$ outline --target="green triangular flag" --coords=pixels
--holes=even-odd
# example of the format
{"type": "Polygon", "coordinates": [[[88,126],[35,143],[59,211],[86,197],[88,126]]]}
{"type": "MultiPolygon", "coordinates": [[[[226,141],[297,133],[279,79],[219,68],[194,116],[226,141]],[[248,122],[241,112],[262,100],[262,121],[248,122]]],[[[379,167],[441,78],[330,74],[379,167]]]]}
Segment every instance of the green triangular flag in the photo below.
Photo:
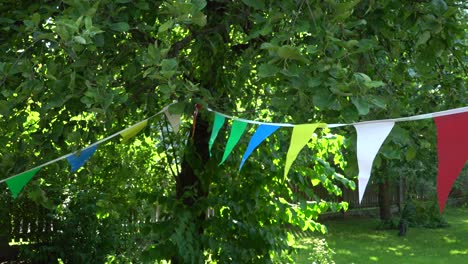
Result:
{"type": "Polygon", "coordinates": [[[217,113],[215,113],[214,122],[212,131],[209,142],[209,149],[210,155],[211,157],[211,152],[212,146],[218,134],[224,123],[225,119],[225,117],[217,113]]]}
{"type": "Polygon", "coordinates": [[[6,180],[6,183],[8,187],[12,193],[13,198],[16,199],[18,195],[26,184],[30,181],[33,176],[42,168],[39,167],[22,173],[15,176],[8,180],[6,180]]]}
{"type": "Polygon", "coordinates": [[[313,133],[318,127],[325,128],[327,124],[321,123],[314,124],[308,124],[294,125],[290,145],[287,153],[285,166],[284,177],[286,177],[293,162],[297,157],[299,153],[302,149],[308,142],[312,136],[313,133]]]}
{"type": "Polygon", "coordinates": [[[222,161],[219,163],[221,164],[225,161],[233,149],[236,144],[237,144],[246,128],[247,124],[247,123],[236,120],[234,120],[232,126],[229,138],[223,156],[222,161]]]}
{"type": "Polygon", "coordinates": [[[148,120],[146,119],[136,124],[131,127],[126,129],[119,134],[123,137],[122,142],[125,142],[136,135],[137,134],[144,128],[146,127],[147,123],[148,120]]]}

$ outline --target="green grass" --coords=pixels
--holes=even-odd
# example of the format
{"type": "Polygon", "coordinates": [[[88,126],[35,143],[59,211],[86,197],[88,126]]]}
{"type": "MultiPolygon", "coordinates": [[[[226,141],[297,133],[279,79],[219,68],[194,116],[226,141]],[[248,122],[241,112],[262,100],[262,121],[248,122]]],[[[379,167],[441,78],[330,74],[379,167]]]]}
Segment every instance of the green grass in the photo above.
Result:
{"type": "MultiPolygon", "coordinates": [[[[317,238],[325,238],[330,248],[336,253],[333,258],[337,264],[346,263],[395,263],[402,264],[409,263],[413,264],[424,263],[468,263],[468,208],[446,208],[444,214],[450,226],[446,228],[435,229],[419,228],[409,228],[406,236],[399,238],[397,230],[376,230],[379,220],[365,217],[349,218],[345,220],[333,220],[325,222],[328,229],[328,234],[317,238]]],[[[314,238],[308,238],[302,238],[297,241],[298,245],[301,249],[295,258],[296,263],[313,263],[312,251],[314,238]]]]}

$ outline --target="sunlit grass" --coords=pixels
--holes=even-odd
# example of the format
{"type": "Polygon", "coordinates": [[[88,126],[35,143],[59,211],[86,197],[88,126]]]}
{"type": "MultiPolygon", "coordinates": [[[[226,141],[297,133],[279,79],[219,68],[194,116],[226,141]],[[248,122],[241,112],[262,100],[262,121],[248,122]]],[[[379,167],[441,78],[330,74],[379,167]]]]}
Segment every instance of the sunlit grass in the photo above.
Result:
{"type": "MultiPolygon", "coordinates": [[[[337,264],[344,263],[397,263],[401,264],[410,263],[468,263],[468,217],[468,208],[447,208],[444,214],[450,226],[446,228],[437,229],[417,228],[409,228],[407,235],[403,237],[397,236],[398,230],[377,230],[379,220],[370,218],[349,218],[345,220],[336,220],[325,222],[329,231],[328,235],[318,236],[326,239],[329,246],[335,253],[333,259],[337,264]]],[[[311,237],[296,241],[301,247],[295,259],[297,263],[313,263],[311,237]]]]}

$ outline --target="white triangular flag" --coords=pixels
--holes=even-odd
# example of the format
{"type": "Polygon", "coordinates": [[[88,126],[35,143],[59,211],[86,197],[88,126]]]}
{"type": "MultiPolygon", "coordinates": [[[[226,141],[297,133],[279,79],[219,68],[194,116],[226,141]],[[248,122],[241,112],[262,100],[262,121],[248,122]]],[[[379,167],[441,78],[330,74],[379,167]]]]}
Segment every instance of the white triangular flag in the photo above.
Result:
{"type": "Polygon", "coordinates": [[[169,110],[167,110],[164,112],[172,128],[174,133],[178,133],[180,126],[181,114],[173,114],[169,113],[169,110]]]}
{"type": "Polygon", "coordinates": [[[381,146],[389,134],[392,129],[394,125],[394,121],[385,121],[381,122],[358,124],[354,125],[357,132],[357,156],[359,171],[358,181],[359,199],[360,204],[370,177],[372,166],[373,161],[381,146]]]}

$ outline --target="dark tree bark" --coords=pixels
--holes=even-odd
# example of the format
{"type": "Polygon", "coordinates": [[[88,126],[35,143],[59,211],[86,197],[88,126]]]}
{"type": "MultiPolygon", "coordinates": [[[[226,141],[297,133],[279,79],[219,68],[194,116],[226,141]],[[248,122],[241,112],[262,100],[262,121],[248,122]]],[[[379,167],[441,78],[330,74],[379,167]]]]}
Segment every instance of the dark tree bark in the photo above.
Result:
{"type": "Polygon", "coordinates": [[[391,214],[391,195],[390,182],[388,178],[382,182],[378,184],[378,188],[379,192],[378,195],[379,201],[380,215],[380,219],[383,220],[387,220],[391,219],[392,215],[391,214]]]}
{"type": "MultiPolygon", "coordinates": [[[[191,131],[189,141],[183,159],[181,171],[176,180],[176,195],[177,199],[182,201],[185,206],[190,207],[196,203],[198,199],[207,197],[209,188],[209,181],[204,181],[200,178],[204,176],[196,173],[201,171],[196,168],[201,168],[205,166],[210,156],[209,155],[208,143],[209,139],[208,126],[208,122],[203,119],[200,115],[194,116],[195,129],[191,131]]],[[[194,217],[194,221],[201,223],[205,218],[205,214],[204,212],[199,215],[194,217]]],[[[178,256],[173,256],[171,259],[171,263],[176,264],[183,263],[178,256]]],[[[203,226],[199,224],[198,233],[203,234],[203,226]]]]}
{"type": "Polygon", "coordinates": [[[209,158],[208,142],[209,140],[208,127],[208,123],[198,115],[193,122],[195,122],[195,129],[190,134],[190,142],[182,163],[181,173],[178,176],[176,180],[176,197],[181,200],[187,190],[195,190],[194,194],[187,197],[185,197],[183,201],[185,205],[191,206],[195,201],[198,198],[207,196],[208,192],[202,185],[198,174],[197,176],[193,166],[204,166],[207,162],[209,158]]]}

